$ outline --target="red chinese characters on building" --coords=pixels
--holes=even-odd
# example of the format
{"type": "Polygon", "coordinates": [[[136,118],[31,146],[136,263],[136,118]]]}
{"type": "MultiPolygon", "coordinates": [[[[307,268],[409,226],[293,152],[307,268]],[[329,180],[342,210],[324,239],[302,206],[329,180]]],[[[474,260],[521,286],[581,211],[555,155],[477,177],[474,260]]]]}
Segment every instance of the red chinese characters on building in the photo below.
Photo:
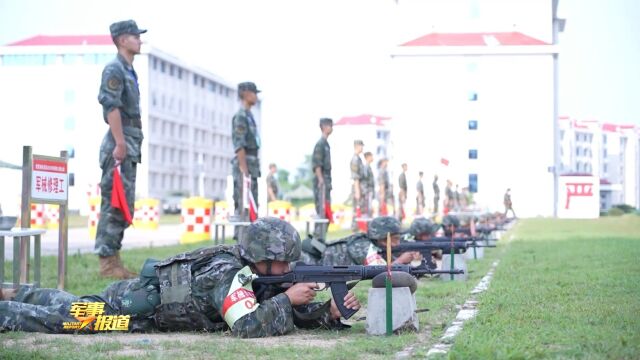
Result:
{"type": "Polygon", "coordinates": [[[587,197],[593,196],[592,190],[593,184],[591,183],[567,183],[566,186],[567,192],[567,196],[566,200],[565,209],[569,209],[571,197],[576,197],[580,196],[587,197]]]}

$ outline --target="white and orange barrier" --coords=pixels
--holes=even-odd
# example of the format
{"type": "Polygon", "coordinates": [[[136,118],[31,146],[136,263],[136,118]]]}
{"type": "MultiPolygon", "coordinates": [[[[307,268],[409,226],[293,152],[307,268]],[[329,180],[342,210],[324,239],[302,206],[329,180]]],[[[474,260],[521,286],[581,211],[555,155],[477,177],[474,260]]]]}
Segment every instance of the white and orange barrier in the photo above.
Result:
{"type": "Polygon", "coordinates": [[[217,201],[219,202],[215,202],[214,207],[215,211],[214,216],[215,221],[220,222],[224,222],[228,221],[230,214],[232,213],[229,205],[227,201],[217,201]]]}
{"type": "Polygon", "coordinates": [[[153,199],[149,198],[147,199],[140,199],[135,201],[135,210],[134,214],[133,223],[134,228],[138,229],[151,230],[157,230],[159,225],[160,215],[160,203],[158,199],[153,199]]]}
{"type": "Polygon", "coordinates": [[[47,228],[52,230],[54,229],[58,229],[59,227],[59,221],[60,217],[59,212],[59,205],[55,204],[46,204],[45,207],[45,219],[47,228]]]}
{"type": "Polygon", "coordinates": [[[182,200],[181,221],[183,228],[183,233],[180,240],[181,244],[193,243],[203,241],[211,240],[211,228],[213,201],[211,200],[200,197],[192,197],[182,200]]]}
{"type": "Polygon", "coordinates": [[[46,228],[45,218],[45,204],[31,204],[31,217],[30,226],[31,228],[42,229],[46,228]]]}
{"type": "Polygon", "coordinates": [[[89,236],[91,240],[95,240],[97,231],[97,227],[100,216],[101,198],[100,196],[94,196],[89,198],[89,209],[88,220],[89,236]]]}
{"type": "Polygon", "coordinates": [[[275,217],[288,222],[291,222],[293,219],[292,215],[294,211],[294,209],[291,203],[286,201],[278,200],[269,202],[267,205],[268,207],[268,216],[275,217]]]}

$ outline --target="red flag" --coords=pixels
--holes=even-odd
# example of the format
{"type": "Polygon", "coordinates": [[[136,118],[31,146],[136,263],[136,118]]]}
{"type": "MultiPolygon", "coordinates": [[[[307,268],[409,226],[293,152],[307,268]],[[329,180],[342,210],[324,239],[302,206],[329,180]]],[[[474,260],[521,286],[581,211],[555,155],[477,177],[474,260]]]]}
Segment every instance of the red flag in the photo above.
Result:
{"type": "MultiPolygon", "coordinates": [[[[367,231],[367,222],[365,221],[357,221],[357,225],[360,231],[365,232],[367,231]]],[[[361,210],[360,207],[357,207],[356,210],[356,218],[361,218],[362,216],[361,210]]]]}
{"type": "Polygon", "coordinates": [[[249,200],[249,217],[251,222],[252,222],[256,221],[258,217],[257,214],[257,209],[253,195],[251,191],[248,192],[249,200]]]}
{"type": "Polygon", "coordinates": [[[120,165],[114,168],[113,180],[113,184],[111,198],[111,204],[112,208],[120,209],[124,217],[128,224],[132,224],[132,218],[125,194],[124,186],[123,185],[120,170],[120,165]]]}
{"type": "Polygon", "coordinates": [[[386,202],[384,202],[380,205],[379,216],[384,216],[388,215],[388,211],[386,202]]]}
{"type": "Polygon", "coordinates": [[[244,177],[243,186],[243,192],[244,196],[243,203],[243,208],[248,209],[249,213],[249,221],[253,222],[258,219],[257,212],[257,207],[251,191],[251,178],[248,177],[244,177]]]}
{"type": "Polygon", "coordinates": [[[448,166],[449,164],[449,160],[445,158],[441,158],[440,162],[445,166],[448,166]]]}
{"type": "Polygon", "coordinates": [[[329,223],[333,223],[333,215],[329,201],[325,201],[324,207],[325,209],[325,215],[329,222],[329,223]]]}

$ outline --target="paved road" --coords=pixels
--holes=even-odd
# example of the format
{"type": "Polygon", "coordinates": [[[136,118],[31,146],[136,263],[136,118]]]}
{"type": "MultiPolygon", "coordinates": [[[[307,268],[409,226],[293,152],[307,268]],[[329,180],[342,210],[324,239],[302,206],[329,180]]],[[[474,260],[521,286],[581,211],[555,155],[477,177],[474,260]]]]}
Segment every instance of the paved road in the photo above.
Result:
{"type": "MultiPolygon", "coordinates": [[[[177,245],[182,234],[182,226],[178,224],[176,225],[160,225],[157,230],[144,230],[132,228],[126,229],[123,241],[123,249],[128,249],[153,246],[154,247],[172,245],[177,245]]],[[[68,235],[68,254],[71,255],[77,253],[92,253],[96,241],[89,238],[89,232],[88,228],[70,228],[68,235]]],[[[49,230],[42,235],[41,248],[41,255],[56,255],[58,251],[58,230],[49,230]]],[[[13,238],[5,237],[5,259],[12,260],[13,256],[13,238]]],[[[300,236],[306,236],[305,227],[305,222],[297,222],[293,224],[300,232],[300,236]]],[[[233,227],[227,227],[226,232],[226,237],[233,233],[233,227]]],[[[30,250],[33,252],[33,245],[30,250]]]]}

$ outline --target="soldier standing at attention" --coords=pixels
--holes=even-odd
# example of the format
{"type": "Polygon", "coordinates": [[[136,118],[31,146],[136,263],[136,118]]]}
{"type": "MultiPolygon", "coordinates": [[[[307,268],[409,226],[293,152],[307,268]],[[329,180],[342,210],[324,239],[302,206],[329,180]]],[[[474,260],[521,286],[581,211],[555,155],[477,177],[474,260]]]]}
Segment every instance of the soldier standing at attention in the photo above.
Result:
{"type": "Polygon", "coordinates": [[[379,216],[383,216],[388,215],[387,205],[391,196],[389,195],[392,191],[390,185],[390,181],[387,169],[388,161],[387,159],[381,159],[378,163],[378,180],[379,188],[378,192],[379,206],[379,216]]]}
{"type": "Polygon", "coordinates": [[[356,219],[357,217],[361,216],[363,197],[363,189],[364,165],[360,156],[364,145],[362,140],[354,140],[354,154],[350,163],[351,177],[353,181],[352,186],[353,209],[354,213],[351,227],[352,231],[357,232],[358,230],[358,225],[356,219]]]}
{"type": "Polygon", "coordinates": [[[424,186],[422,180],[423,176],[423,172],[421,170],[419,173],[419,179],[416,186],[417,195],[416,198],[417,203],[416,206],[416,213],[418,216],[423,215],[423,212],[425,204],[424,186]]]}
{"type": "Polygon", "coordinates": [[[402,172],[399,177],[399,191],[398,195],[399,199],[399,207],[398,218],[401,223],[405,216],[405,205],[407,197],[407,191],[408,189],[406,177],[407,165],[408,164],[404,163],[400,166],[402,166],[402,172]]]}
{"type": "Polygon", "coordinates": [[[136,274],[126,269],[123,265],[119,255],[125,230],[129,225],[129,220],[125,219],[121,209],[111,207],[114,169],[119,168],[125,195],[130,214],[134,214],[135,190],[137,164],[141,162],[141,148],[143,137],[140,110],[140,98],[137,75],[132,65],[135,55],[140,54],[141,44],[140,35],[147,30],[139,29],[134,20],[115,22],[110,27],[110,33],[118,52],[116,58],[107,64],[103,70],[98,99],[103,109],[103,119],[109,125],[109,129],[103,139],[100,147],[99,162],[102,171],[101,184],[101,214],[96,231],[95,253],[99,256],[100,276],[121,279],[133,278],[136,274]]]}
{"type": "Polygon", "coordinates": [[[279,188],[278,182],[275,176],[277,170],[277,166],[272,162],[269,166],[269,173],[266,179],[267,184],[268,200],[269,202],[273,201],[278,200],[279,188]]]}
{"type": "MultiPolygon", "coordinates": [[[[258,156],[258,151],[260,147],[260,138],[255,120],[250,110],[258,101],[257,94],[260,92],[253,82],[243,82],[238,85],[238,96],[241,102],[242,106],[233,117],[231,133],[235,156],[232,160],[232,173],[234,188],[233,196],[236,216],[243,214],[243,197],[247,195],[242,193],[244,178],[250,179],[251,183],[251,190],[257,211],[258,203],[258,187],[257,180],[260,176],[260,164],[258,156]]],[[[234,239],[238,240],[238,226],[234,227],[234,239]]],[[[242,221],[248,221],[248,219],[242,219],[242,221]]]]}
{"type": "MultiPolygon", "coordinates": [[[[215,332],[229,330],[235,336],[249,338],[284,335],[297,328],[337,330],[348,327],[340,322],[341,315],[333,299],[322,303],[313,301],[318,283],[297,283],[286,289],[276,285],[252,284],[253,280],[262,275],[281,275],[290,271],[289,264],[298,260],[301,253],[301,245],[298,233],[291,225],[279,218],[260,218],[247,227],[247,235],[234,246],[221,245],[199,249],[174,256],[162,261],[146,260],[139,278],[115,282],[108,286],[102,294],[79,297],[58,289],[42,289],[24,286],[15,293],[0,289],[0,311],[0,331],[16,331],[58,333],[90,333],[99,330],[89,326],[81,330],[64,329],[64,323],[79,321],[70,313],[74,303],[101,303],[107,316],[126,316],[128,332],[185,331],[215,332]]],[[[350,290],[344,299],[344,307],[357,310],[361,304],[350,290]]]]}
{"type": "Polygon", "coordinates": [[[375,193],[375,182],[373,172],[370,164],[373,162],[373,156],[371,152],[365,152],[364,157],[365,158],[364,173],[365,175],[363,181],[364,185],[363,188],[363,202],[364,206],[361,210],[363,217],[372,218],[373,215],[372,210],[372,200],[375,193]]]}
{"type": "Polygon", "coordinates": [[[438,183],[438,176],[434,175],[433,187],[434,195],[434,209],[433,211],[434,215],[437,215],[440,196],[440,189],[438,183]]]}
{"type": "MultiPolygon", "coordinates": [[[[312,168],[314,174],[313,183],[314,198],[316,213],[319,218],[326,219],[327,215],[326,206],[330,206],[331,202],[331,197],[330,195],[332,187],[331,170],[331,162],[330,147],[327,139],[332,132],[333,126],[333,121],[329,118],[320,118],[319,125],[321,132],[321,137],[314,147],[312,158],[312,168]]],[[[316,223],[314,230],[314,237],[321,239],[325,238],[327,228],[329,224],[316,223]]]]}

